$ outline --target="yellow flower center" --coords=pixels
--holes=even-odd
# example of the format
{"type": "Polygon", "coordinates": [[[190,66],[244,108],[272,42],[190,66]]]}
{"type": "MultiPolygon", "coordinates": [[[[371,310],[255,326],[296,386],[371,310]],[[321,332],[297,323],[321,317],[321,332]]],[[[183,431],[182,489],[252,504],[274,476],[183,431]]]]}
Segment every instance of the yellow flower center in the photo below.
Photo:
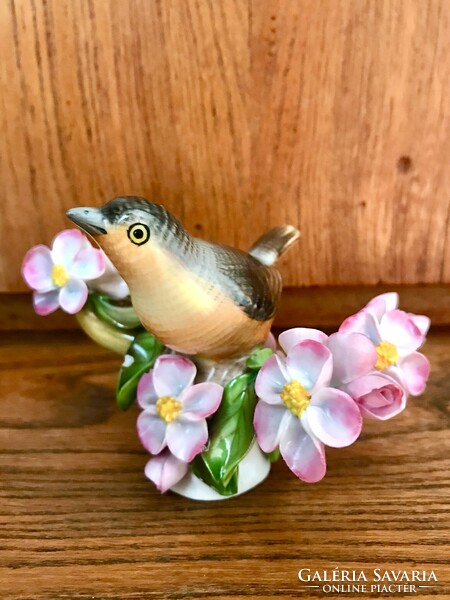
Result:
{"type": "Polygon", "coordinates": [[[156,405],[156,409],[158,414],[166,423],[170,423],[178,417],[182,406],[181,403],[171,396],[163,396],[158,399],[156,405]]]}
{"type": "Polygon", "coordinates": [[[62,287],[68,282],[69,278],[67,271],[63,265],[55,264],[52,268],[52,272],[51,277],[54,284],[58,287],[62,287]]]}
{"type": "Polygon", "coordinates": [[[280,395],[282,400],[285,405],[295,416],[300,417],[309,404],[310,402],[310,397],[305,387],[296,380],[294,380],[286,384],[285,384],[280,395]]]}
{"type": "Polygon", "coordinates": [[[375,366],[376,370],[382,371],[387,368],[396,363],[399,357],[397,347],[393,344],[387,341],[382,341],[376,346],[376,350],[378,357],[375,366]]]}

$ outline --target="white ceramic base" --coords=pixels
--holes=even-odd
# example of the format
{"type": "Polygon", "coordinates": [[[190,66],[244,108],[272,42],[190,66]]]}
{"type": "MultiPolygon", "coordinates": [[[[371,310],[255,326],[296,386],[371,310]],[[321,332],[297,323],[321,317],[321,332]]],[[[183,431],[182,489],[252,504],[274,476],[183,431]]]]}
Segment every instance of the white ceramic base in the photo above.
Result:
{"type": "Polygon", "coordinates": [[[239,465],[238,484],[238,492],[230,496],[223,496],[211,488],[196,476],[190,472],[177,484],[170,490],[184,497],[196,500],[223,500],[243,494],[263,481],[269,473],[271,464],[264,455],[255,441],[253,445],[248,453],[239,465]]]}

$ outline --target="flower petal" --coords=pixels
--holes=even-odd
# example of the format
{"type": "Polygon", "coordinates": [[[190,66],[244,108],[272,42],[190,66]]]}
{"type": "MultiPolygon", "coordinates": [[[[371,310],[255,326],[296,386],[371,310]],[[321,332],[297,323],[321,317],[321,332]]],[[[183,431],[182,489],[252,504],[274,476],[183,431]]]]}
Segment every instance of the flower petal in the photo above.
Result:
{"type": "Polygon", "coordinates": [[[425,337],[406,312],[399,310],[394,310],[385,314],[381,320],[380,325],[380,332],[382,339],[395,345],[399,350],[401,354],[406,354],[412,352],[422,345],[425,337]]]}
{"type": "Polygon", "coordinates": [[[198,421],[207,417],[214,413],[218,408],[222,400],[223,390],[222,386],[213,382],[205,382],[193,385],[185,390],[181,395],[179,399],[182,404],[181,414],[186,419],[192,421],[198,421]]]}
{"type": "Polygon", "coordinates": [[[144,411],[139,414],[137,421],[137,429],[140,440],[144,448],[145,448],[152,454],[157,454],[163,450],[167,445],[166,440],[168,427],[165,422],[158,416],[146,411],[144,411]]]}
{"type": "Polygon", "coordinates": [[[345,319],[339,328],[339,332],[353,332],[365,334],[376,346],[382,339],[380,332],[378,323],[376,317],[369,311],[364,309],[346,319],[345,319]]]}
{"type": "Polygon", "coordinates": [[[407,397],[401,385],[395,380],[384,373],[371,373],[349,383],[345,388],[345,391],[354,398],[364,416],[375,419],[384,420],[391,418],[398,414],[405,408],[407,397]]]}
{"type": "Polygon", "coordinates": [[[52,271],[53,263],[50,251],[48,247],[44,245],[37,245],[30,249],[25,256],[22,265],[22,275],[27,285],[33,289],[41,292],[45,292],[55,288],[52,279],[52,271]]]}
{"type": "Polygon", "coordinates": [[[391,418],[403,411],[406,405],[406,397],[403,391],[398,387],[388,385],[382,388],[374,390],[363,396],[358,399],[358,405],[364,415],[370,418],[382,420],[386,420],[391,418]]]}
{"type": "Polygon", "coordinates": [[[431,322],[430,318],[424,315],[418,315],[411,313],[407,313],[409,317],[420,331],[424,337],[425,336],[426,336],[428,332],[431,322]]]}
{"type": "Polygon", "coordinates": [[[287,465],[295,475],[305,482],[312,483],[320,481],[324,476],[326,472],[326,462],[323,444],[309,435],[302,425],[300,420],[291,414],[289,420],[282,434],[280,442],[280,452],[287,465]]]}
{"type": "Polygon", "coordinates": [[[430,363],[426,356],[418,352],[414,352],[401,358],[398,363],[398,367],[401,373],[401,378],[410,394],[414,396],[421,394],[425,389],[430,371],[430,363]]]}
{"type": "Polygon", "coordinates": [[[86,302],[88,294],[88,290],[84,281],[80,279],[70,279],[67,284],[62,287],[59,292],[59,302],[62,309],[69,314],[75,314],[81,310],[86,302]]]}
{"type": "Polygon", "coordinates": [[[91,248],[81,249],[76,255],[69,268],[70,275],[85,280],[90,280],[98,278],[104,273],[105,267],[104,255],[100,250],[90,247],[91,248]]]}
{"type": "Polygon", "coordinates": [[[60,232],[54,239],[52,246],[51,254],[54,264],[61,265],[67,268],[69,268],[74,260],[78,252],[81,250],[85,243],[85,237],[78,229],[71,229],[60,232]]]}
{"type": "Polygon", "coordinates": [[[319,330],[310,328],[302,328],[298,327],[298,328],[289,329],[281,333],[278,339],[280,345],[287,355],[292,348],[300,342],[306,340],[313,340],[321,343],[326,344],[328,337],[326,334],[319,330]]]}
{"type": "Polygon", "coordinates": [[[275,352],[277,349],[277,343],[275,337],[272,332],[269,332],[269,333],[264,344],[264,347],[272,350],[275,352]]]}
{"type": "Polygon", "coordinates": [[[185,462],[181,461],[171,454],[170,451],[167,450],[149,460],[145,467],[145,476],[152,481],[160,492],[163,493],[181,481],[188,471],[188,466],[185,462]]]}
{"type": "Polygon", "coordinates": [[[261,449],[265,452],[272,452],[275,448],[279,446],[280,438],[283,429],[283,425],[289,418],[289,411],[283,406],[275,405],[271,405],[261,400],[256,405],[254,416],[254,427],[258,443],[261,449]]]}
{"type": "Polygon", "coordinates": [[[255,390],[258,397],[271,404],[281,404],[281,400],[280,395],[283,388],[289,379],[285,366],[282,360],[277,354],[273,354],[264,364],[258,374],[255,383],[255,390]]]}
{"type": "Polygon", "coordinates": [[[99,282],[92,285],[91,280],[88,285],[93,289],[98,291],[106,295],[112,299],[117,300],[122,300],[128,297],[130,293],[128,286],[124,280],[119,276],[115,279],[110,278],[100,281],[103,277],[102,275],[99,279],[94,281],[99,282]]]}
{"type": "Polygon", "coordinates": [[[346,392],[332,388],[322,388],[312,396],[310,405],[306,409],[302,416],[302,423],[305,419],[309,427],[314,436],[315,436],[326,445],[333,447],[343,447],[348,446],[354,442],[361,433],[362,423],[362,419],[360,411],[354,400],[346,392]]]}
{"type": "Polygon", "coordinates": [[[333,380],[342,383],[347,383],[372,371],[377,360],[377,353],[374,345],[370,339],[363,334],[354,332],[347,333],[343,332],[338,332],[329,336],[328,347],[332,353],[333,359],[333,380]]]}
{"type": "Polygon", "coordinates": [[[46,292],[33,292],[33,306],[36,313],[41,316],[45,316],[55,311],[59,306],[59,289],[46,292]]]}
{"type": "Polygon", "coordinates": [[[329,384],[332,374],[333,365],[331,351],[323,344],[313,340],[304,340],[292,348],[289,352],[286,361],[286,366],[291,380],[297,380],[310,392],[321,387],[329,384]]]}
{"type": "Polygon", "coordinates": [[[381,320],[382,316],[387,312],[398,308],[399,300],[399,295],[395,292],[389,292],[377,296],[370,300],[366,306],[365,309],[369,310],[378,320],[381,320]]]}
{"type": "Polygon", "coordinates": [[[126,298],[129,294],[129,290],[128,286],[119,273],[107,255],[101,250],[105,266],[104,272],[101,276],[94,280],[89,280],[89,287],[100,292],[105,294],[111,298],[118,300],[126,298]]]}
{"type": "Polygon", "coordinates": [[[156,391],[159,397],[164,396],[172,396],[177,397],[183,390],[192,385],[196,374],[196,368],[193,362],[188,359],[178,355],[162,355],[156,360],[153,371],[153,383],[156,391]]]}
{"type": "Polygon", "coordinates": [[[143,409],[154,408],[157,402],[158,396],[154,387],[153,382],[153,369],[151,371],[142,375],[139,381],[137,389],[137,399],[138,403],[143,409]]]}
{"type": "Polygon", "coordinates": [[[195,421],[185,421],[180,418],[170,423],[167,427],[167,444],[170,450],[178,459],[188,463],[203,450],[208,440],[208,432],[206,420],[195,421]]]}

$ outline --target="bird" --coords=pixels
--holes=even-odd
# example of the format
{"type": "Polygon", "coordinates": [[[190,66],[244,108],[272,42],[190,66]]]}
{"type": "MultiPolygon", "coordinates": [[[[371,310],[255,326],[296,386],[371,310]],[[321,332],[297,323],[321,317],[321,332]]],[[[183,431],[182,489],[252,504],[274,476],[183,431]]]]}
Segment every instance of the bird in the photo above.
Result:
{"type": "Polygon", "coordinates": [[[67,217],[93,239],[107,255],[129,287],[131,302],[143,326],[170,349],[181,354],[215,360],[243,356],[266,341],[279,303],[282,287],[282,277],[273,264],[300,236],[298,229],[290,225],[277,226],[260,237],[247,252],[228,246],[211,242],[192,236],[175,216],[161,205],[137,196],[121,196],[111,200],[101,207],[78,207],[67,210],[67,217]]]}

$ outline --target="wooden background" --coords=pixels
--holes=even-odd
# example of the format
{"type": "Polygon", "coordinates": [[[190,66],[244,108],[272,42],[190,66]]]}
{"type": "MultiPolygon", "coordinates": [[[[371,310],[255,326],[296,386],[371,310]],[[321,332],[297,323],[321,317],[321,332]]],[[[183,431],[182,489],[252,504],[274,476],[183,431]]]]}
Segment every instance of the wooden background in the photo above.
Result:
{"type": "Polygon", "coordinates": [[[49,241],[58,230],[69,225],[63,214],[68,207],[100,203],[118,194],[140,194],[164,203],[198,235],[246,248],[267,227],[286,221],[299,226],[303,235],[300,245],[284,260],[283,271],[289,286],[309,285],[450,283],[450,240],[448,234],[450,194],[450,1],[444,0],[38,0],[0,1],[0,190],[0,292],[25,290],[19,271],[22,256],[30,245],[49,241]]]}
{"type": "MultiPolygon", "coordinates": [[[[335,286],[286,291],[277,324],[333,326],[363,305],[374,292],[401,284],[405,309],[430,314],[434,324],[449,322],[450,246],[448,223],[450,196],[450,0],[0,0],[0,292],[23,292],[19,271],[22,256],[31,245],[48,241],[68,224],[63,211],[78,204],[98,204],[118,194],[135,193],[163,202],[197,235],[246,247],[269,226],[285,221],[300,226],[303,236],[297,249],[282,261],[288,286],[335,286]]],[[[142,472],[148,458],[135,433],[136,406],[123,415],[114,407],[114,390],[120,358],[90,342],[81,332],[43,331],[77,325],[60,311],[47,319],[33,318],[28,295],[0,294],[0,331],[0,362],[0,600],[197,600],[324,598],[324,594],[302,590],[296,574],[302,566],[318,569],[434,569],[439,580],[435,587],[421,589],[416,598],[450,598],[449,461],[450,329],[434,329],[425,348],[433,369],[425,396],[411,399],[407,410],[391,422],[367,422],[361,439],[353,447],[327,451],[328,475],[319,485],[301,484],[280,461],[257,491],[219,504],[194,502],[169,494],[161,497],[142,472]]]]}
{"type": "Polygon", "coordinates": [[[122,414],[114,405],[114,390],[120,358],[90,342],[81,332],[33,332],[4,334],[0,349],[0,499],[0,596],[2,600],[279,600],[342,598],[401,598],[430,599],[450,598],[450,411],[450,329],[431,334],[424,351],[431,360],[432,372],[426,394],[410,400],[407,409],[392,421],[367,421],[361,438],[349,448],[327,450],[328,474],[318,485],[301,483],[280,460],[262,485],[243,496],[220,502],[195,502],[169,493],[161,497],[142,471],[149,457],[138,442],[135,426],[137,406],[122,414]],[[302,588],[296,574],[303,567],[314,569],[364,569],[369,579],[373,568],[434,570],[439,581],[433,587],[417,589],[418,594],[333,594],[302,588]]]}

